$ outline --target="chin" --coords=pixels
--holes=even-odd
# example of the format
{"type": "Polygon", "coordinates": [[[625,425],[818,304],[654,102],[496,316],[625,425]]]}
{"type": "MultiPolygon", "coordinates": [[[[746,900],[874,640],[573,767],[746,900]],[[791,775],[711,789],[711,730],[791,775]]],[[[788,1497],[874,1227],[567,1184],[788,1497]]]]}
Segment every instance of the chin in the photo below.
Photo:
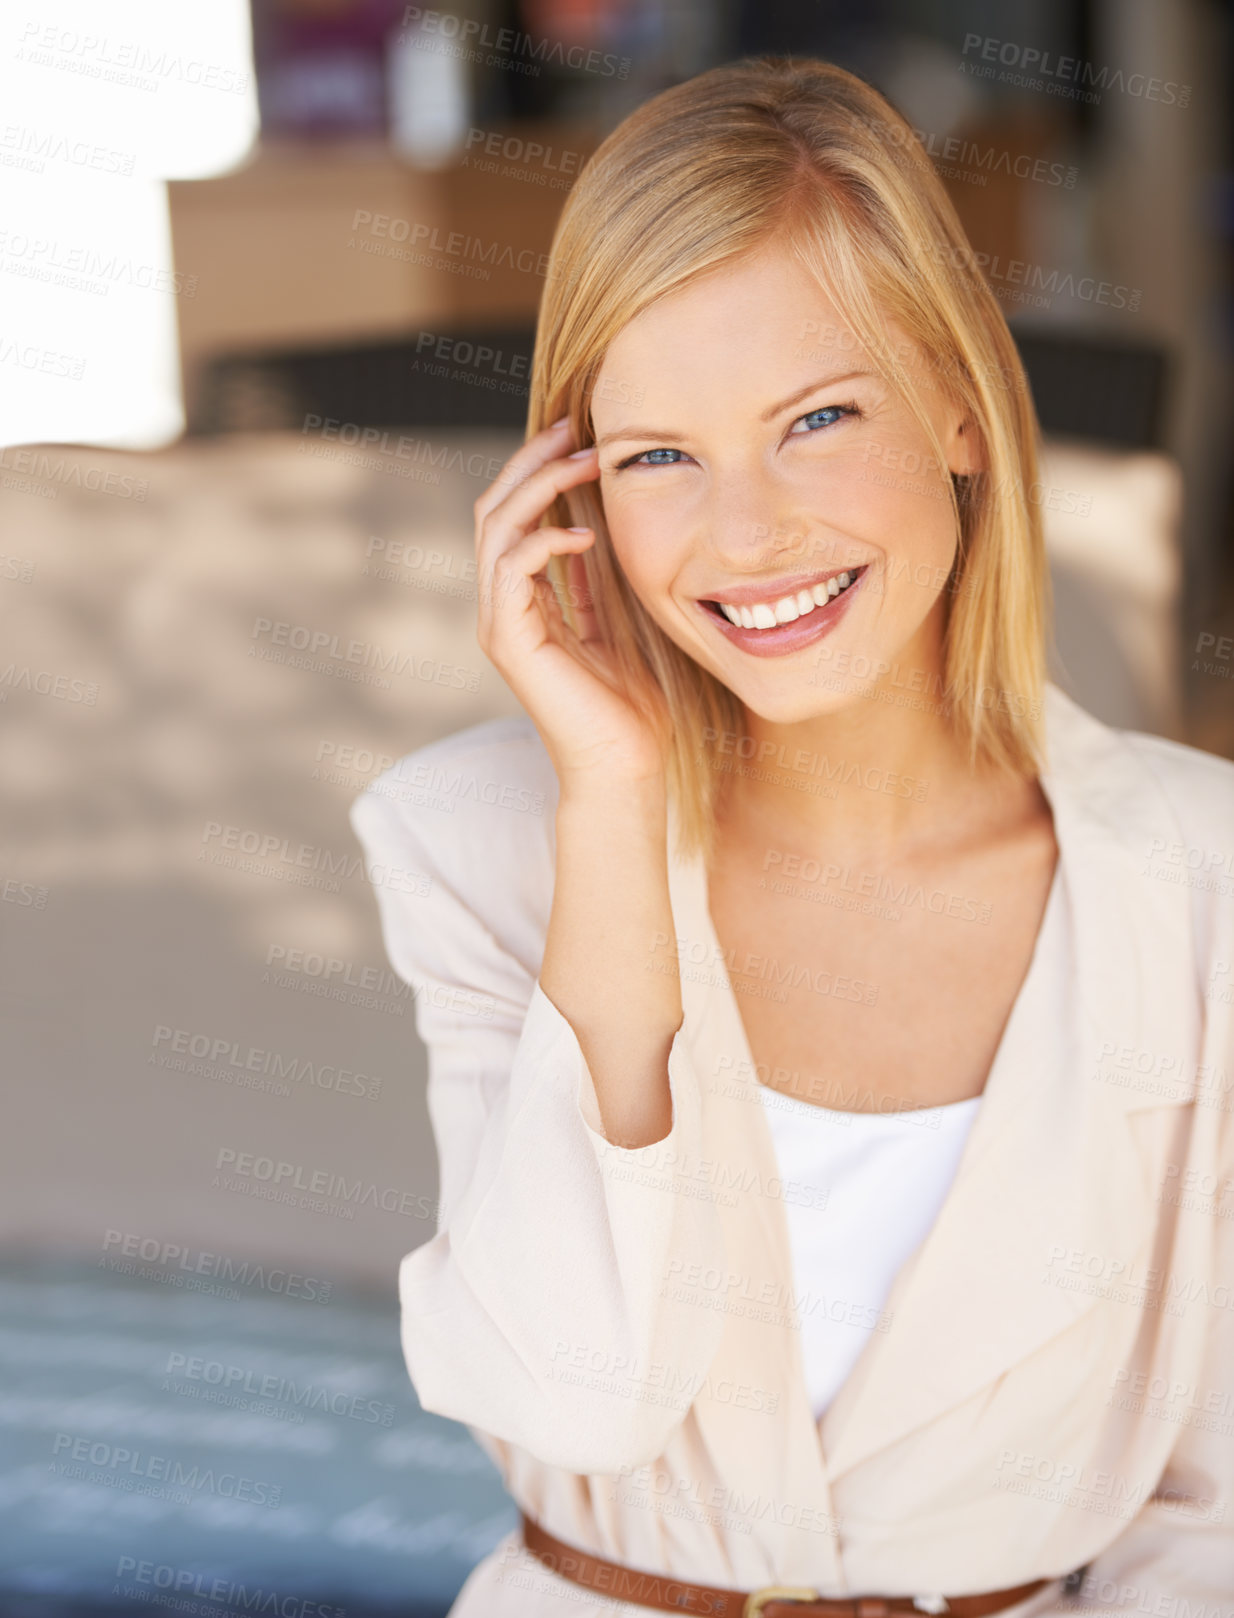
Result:
{"type": "Polygon", "coordinates": [[[795,679],[786,675],[775,681],[753,682],[747,690],[732,684],[728,686],[749,713],[768,723],[788,725],[829,717],[857,709],[862,703],[873,681],[857,679],[850,675],[832,675],[812,664],[795,679]]]}

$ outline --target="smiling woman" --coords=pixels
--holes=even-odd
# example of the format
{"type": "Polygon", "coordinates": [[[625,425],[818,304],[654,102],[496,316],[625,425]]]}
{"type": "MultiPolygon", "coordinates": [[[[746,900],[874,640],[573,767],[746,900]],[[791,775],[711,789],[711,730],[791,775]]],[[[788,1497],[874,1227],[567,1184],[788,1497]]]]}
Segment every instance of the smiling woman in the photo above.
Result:
{"type": "MultiPolygon", "coordinates": [[[[982,437],[963,405],[936,389],[923,395],[920,421],[893,377],[851,366],[856,342],[851,325],[783,239],[663,296],[624,325],[607,346],[590,415],[597,431],[605,527],[621,570],[657,627],[740,704],[736,725],[750,712],[787,719],[819,710],[820,684],[802,681],[799,666],[764,668],[746,661],[815,649],[812,668],[823,669],[847,648],[860,646],[874,664],[898,654],[922,669],[940,664],[949,577],[966,584],[973,576],[956,563],[958,514],[944,495],[949,475],[966,476],[980,470],[982,437]],[[617,379],[627,379],[677,421],[694,423],[694,434],[660,433],[626,420],[628,410],[610,402],[617,379]],[[928,468],[925,480],[878,473],[908,465],[928,468]],[[683,616],[662,615],[666,595],[681,600],[683,616]],[[808,379],[779,401],[787,376],[808,379]],[[743,656],[725,655],[715,631],[743,656]],[[923,567],[933,589],[917,586],[923,567]]],[[[892,327],[886,334],[919,374],[926,363],[892,327]]],[[[690,734],[684,714],[674,728],[679,738],[690,734]]],[[[848,692],[821,707],[842,708],[848,692]]],[[[692,761],[682,774],[698,777],[692,761]]]]}
{"type": "Polygon", "coordinates": [[[1231,1220],[1177,1186],[1234,1184],[1230,1116],[1209,1082],[1234,1067],[1230,998],[1208,993],[1234,961],[1234,908],[1220,892],[1156,881],[1153,848],[1227,849],[1234,820],[1234,766],[1185,747],[1100,725],[1045,680],[1047,592],[1036,483],[1036,421],[1014,346],[941,186],[896,111],[858,78],[818,61],[756,60],[713,71],[656,97],[613,132],[582,174],[558,225],[538,334],[527,441],[475,505],[480,642],[529,714],[448,737],[389,770],[357,801],[352,820],[370,855],[424,873],[418,896],[378,889],[390,959],[415,989],[442,1177],[438,1233],[400,1267],[404,1357],[424,1407],[467,1423],[500,1467],[524,1525],[472,1572],[453,1617],[679,1610],[729,1614],[1062,1614],[1069,1577],[1095,1611],[1229,1596],[1234,1462],[1218,1429],[1123,1394],[1144,1384],[1220,1392],[1234,1376],[1231,1220]],[[400,786],[430,765],[511,788],[510,797],[462,793],[447,823],[400,786]],[[1137,1089],[1115,1072],[1112,1052],[1166,1052],[1178,1086],[1137,1089]],[[502,804],[551,803],[551,825],[502,804]]]}

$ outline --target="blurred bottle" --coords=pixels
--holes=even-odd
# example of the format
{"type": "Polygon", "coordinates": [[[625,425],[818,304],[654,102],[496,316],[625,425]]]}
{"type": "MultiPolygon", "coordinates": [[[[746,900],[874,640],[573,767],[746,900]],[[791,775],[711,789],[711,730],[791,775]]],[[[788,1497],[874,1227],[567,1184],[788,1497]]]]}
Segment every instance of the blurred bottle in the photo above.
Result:
{"type": "Polygon", "coordinates": [[[422,170],[450,166],[461,153],[472,118],[471,74],[461,45],[440,33],[428,33],[418,19],[391,31],[386,41],[386,91],[389,139],[393,150],[422,170]]]}

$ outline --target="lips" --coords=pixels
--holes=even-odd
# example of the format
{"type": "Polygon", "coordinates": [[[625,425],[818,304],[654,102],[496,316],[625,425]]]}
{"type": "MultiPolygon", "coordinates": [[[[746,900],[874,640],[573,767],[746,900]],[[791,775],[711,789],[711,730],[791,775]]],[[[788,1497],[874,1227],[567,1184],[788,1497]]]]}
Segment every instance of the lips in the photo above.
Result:
{"type": "Polygon", "coordinates": [[[783,580],[770,591],[764,586],[744,586],[718,592],[716,596],[698,601],[698,606],[722,634],[735,645],[756,656],[783,655],[810,644],[829,633],[848,610],[851,598],[858,593],[867,569],[865,565],[827,575],[783,580]]]}

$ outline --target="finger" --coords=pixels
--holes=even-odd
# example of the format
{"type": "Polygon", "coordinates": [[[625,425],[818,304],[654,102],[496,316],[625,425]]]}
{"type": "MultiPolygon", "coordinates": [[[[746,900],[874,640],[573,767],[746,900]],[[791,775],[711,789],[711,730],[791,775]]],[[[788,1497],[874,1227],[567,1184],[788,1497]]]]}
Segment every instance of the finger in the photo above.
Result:
{"type": "Polygon", "coordinates": [[[570,602],[573,609],[573,619],[579,639],[585,641],[600,639],[600,631],[588,580],[584,556],[579,551],[568,555],[565,567],[570,602]]]}
{"type": "Polygon", "coordinates": [[[593,446],[569,456],[553,458],[530,474],[521,484],[507,493],[477,525],[477,561],[481,570],[491,566],[499,554],[537,525],[552,502],[569,489],[595,479],[599,476],[598,456],[593,446]]]}
{"type": "Polygon", "coordinates": [[[501,501],[509,490],[524,481],[529,474],[555,456],[560,456],[570,441],[570,426],[568,417],[535,434],[511,456],[498,473],[492,484],[479,497],[473,506],[478,520],[482,518],[501,501]]]}
{"type": "Polygon", "coordinates": [[[494,632],[499,621],[520,618],[535,602],[534,576],[541,573],[552,556],[574,553],[590,547],[595,537],[591,530],[575,530],[551,527],[541,527],[533,530],[513,544],[499,558],[491,575],[481,583],[478,593],[479,616],[482,630],[494,632]]]}
{"type": "Polygon", "coordinates": [[[519,492],[502,503],[479,525],[476,537],[477,580],[482,587],[489,585],[503,555],[540,527],[548,510],[560,495],[598,475],[597,457],[593,456],[577,459],[555,460],[539,470],[519,492]]]}

